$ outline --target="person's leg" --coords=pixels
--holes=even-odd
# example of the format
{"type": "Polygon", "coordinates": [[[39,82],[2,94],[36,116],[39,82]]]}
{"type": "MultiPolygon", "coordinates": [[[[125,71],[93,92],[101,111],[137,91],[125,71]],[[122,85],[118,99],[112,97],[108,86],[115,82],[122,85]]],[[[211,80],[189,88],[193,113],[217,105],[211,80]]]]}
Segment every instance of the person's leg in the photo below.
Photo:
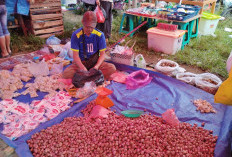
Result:
{"type": "Polygon", "coordinates": [[[105,21],[103,25],[103,31],[106,39],[110,38],[111,34],[111,30],[112,14],[112,3],[110,2],[102,1],[101,4],[102,8],[104,9],[106,13],[106,17],[105,21]]]}
{"type": "Polygon", "coordinates": [[[0,47],[2,51],[2,57],[8,56],[9,55],[7,49],[6,41],[5,36],[9,36],[10,34],[7,28],[7,11],[5,5],[1,5],[0,8],[1,12],[0,13],[0,47]]]}
{"type": "Polygon", "coordinates": [[[110,79],[110,75],[114,73],[116,70],[116,66],[115,68],[114,64],[105,62],[103,62],[99,68],[99,70],[101,70],[104,76],[105,80],[109,80],[110,79]]]}
{"type": "Polygon", "coordinates": [[[72,79],[77,71],[79,70],[78,66],[75,64],[73,64],[71,65],[64,70],[62,76],[64,79],[72,79]]]}
{"type": "Polygon", "coordinates": [[[11,54],[10,43],[10,35],[6,35],[5,38],[6,43],[6,47],[8,54],[11,54]]]}

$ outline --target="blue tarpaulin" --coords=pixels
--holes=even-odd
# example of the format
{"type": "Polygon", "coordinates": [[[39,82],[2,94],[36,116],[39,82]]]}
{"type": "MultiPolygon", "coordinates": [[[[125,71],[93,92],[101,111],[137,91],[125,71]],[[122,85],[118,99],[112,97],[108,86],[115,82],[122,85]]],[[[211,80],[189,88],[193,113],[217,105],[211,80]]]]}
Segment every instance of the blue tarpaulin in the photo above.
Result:
{"type": "MultiPolygon", "coordinates": [[[[114,91],[109,97],[116,104],[111,109],[116,111],[118,115],[122,110],[133,109],[138,109],[142,110],[147,109],[147,111],[158,116],[159,116],[169,108],[174,108],[176,114],[180,121],[200,126],[202,122],[205,122],[205,129],[212,130],[214,135],[218,135],[218,139],[215,150],[215,157],[229,157],[231,152],[232,118],[232,106],[228,106],[221,104],[215,104],[213,95],[192,86],[156,72],[146,70],[152,78],[151,83],[141,88],[134,90],[130,90],[126,89],[126,85],[112,81],[110,85],[106,87],[114,91]],[[211,103],[217,112],[218,113],[200,113],[193,104],[192,100],[201,99],[206,100],[211,103]]],[[[17,154],[21,157],[31,157],[32,155],[26,142],[32,135],[41,130],[53,125],[61,122],[65,117],[76,116],[82,116],[81,110],[85,108],[88,103],[96,98],[96,93],[88,98],[77,104],[68,110],[62,113],[55,118],[51,120],[41,124],[35,129],[27,134],[22,136],[13,142],[0,133],[0,137],[8,144],[16,149],[17,154]]],[[[116,64],[118,70],[125,71],[129,73],[139,69],[134,67],[116,64]]],[[[32,100],[28,95],[19,97],[16,99],[25,102],[31,102],[32,100]]],[[[42,99],[44,94],[41,92],[38,99],[42,99]]]]}

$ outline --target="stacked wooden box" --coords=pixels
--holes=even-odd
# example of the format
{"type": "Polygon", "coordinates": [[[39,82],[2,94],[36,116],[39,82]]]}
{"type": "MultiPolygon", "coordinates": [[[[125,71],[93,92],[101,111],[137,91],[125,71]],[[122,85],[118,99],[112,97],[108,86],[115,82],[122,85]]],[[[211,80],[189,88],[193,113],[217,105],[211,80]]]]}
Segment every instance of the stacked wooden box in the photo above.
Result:
{"type": "Polygon", "coordinates": [[[30,12],[31,24],[32,30],[31,28],[32,34],[42,38],[47,38],[53,35],[62,34],[64,30],[63,21],[63,17],[61,7],[61,0],[37,0],[33,2],[35,3],[30,3],[30,12]]]}

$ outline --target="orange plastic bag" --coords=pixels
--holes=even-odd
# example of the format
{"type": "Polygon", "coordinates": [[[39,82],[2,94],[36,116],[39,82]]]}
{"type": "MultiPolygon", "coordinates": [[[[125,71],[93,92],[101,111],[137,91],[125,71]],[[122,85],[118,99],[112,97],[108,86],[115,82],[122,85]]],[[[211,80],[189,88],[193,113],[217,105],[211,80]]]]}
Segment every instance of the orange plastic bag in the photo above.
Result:
{"type": "Polygon", "coordinates": [[[214,97],[214,102],[216,103],[220,103],[228,105],[232,105],[232,68],[230,71],[229,78],[222,83],[218,89],[214,97]]]}
{"type": "Polygon", "coordinates": [[[97,4],[97,6],[95,10],[96,15],[97,19],[97,23],[104,23],[105,22],[105,18],[102,10],[97,4]]]}
{"type": "Polygon", "coordinates": [[[104,87],[100,87],[95,90],[95,91],[98,95],[98,97],[96,99],[96,104],[102,106],[106,108],[108,108],[114,105],[113,101],[109,98],[106,96],[111,94],[114,92],[104,87]]]}

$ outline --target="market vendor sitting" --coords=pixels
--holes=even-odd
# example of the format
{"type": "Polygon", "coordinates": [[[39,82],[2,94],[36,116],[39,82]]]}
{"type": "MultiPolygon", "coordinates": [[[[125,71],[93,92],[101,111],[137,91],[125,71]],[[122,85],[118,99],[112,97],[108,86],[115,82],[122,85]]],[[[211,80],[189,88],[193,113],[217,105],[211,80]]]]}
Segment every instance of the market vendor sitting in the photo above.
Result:
{"type": "Polygon", "coordinates": [[[76,72],[79,71],[87,71],[91,69],[92,68],[99,70],[101,70],[103,74],[105,79],[107,80],[109,79],[111,74],[113,74],[116,70],[115,66],[114,65],[110,63],[104,62],[105,57],[106,43],[104,33],[95,28],[97,23],[97,18],[94,12],[90,11],[86,11],[83,17],[82,21],[83,27],[80,28],[73,32],[71,39],[71,49],[73,52],[73,58],[74,60],[72,64],[64,70],[63,74],[63,78],[68,79],[72,79],[76,72]]]}

